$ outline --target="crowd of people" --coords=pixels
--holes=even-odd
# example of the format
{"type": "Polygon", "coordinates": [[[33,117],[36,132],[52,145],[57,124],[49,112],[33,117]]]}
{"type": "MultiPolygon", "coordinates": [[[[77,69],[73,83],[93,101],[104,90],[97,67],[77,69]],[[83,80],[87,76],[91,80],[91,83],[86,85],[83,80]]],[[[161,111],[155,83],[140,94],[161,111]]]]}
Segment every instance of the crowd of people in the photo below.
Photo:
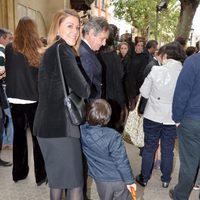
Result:
{"type": "Polygon", "coordinates": [[[192,189],[199,189],[200,181],[199,167],[200,163],[200,83],[199,46],[185,48],[183,38],[179,37],[173,41],[158,48],[158,42],[154,40],[145,41],[143,37],[137,36],[134,41],[128,37],[123,37],[116,46],[118,28],[102,17],[90,17],[81,28],[81,20],[77,12],[71,9],[57,11],[54,16],[51,24],[47,39],[40,39],[36,23],[30,17],[23,17],[19,21],[14,34],[0,27],[0,153],[3,145],[3,137],[11,145],[13,135],[13,163],[0,159],[0,166],[8,167],[12,165],[12,176],[14,183],[25,179],[29,174],[27,132],[28,127],[32,135],[35,179],[37,186],[48,182],[51,200],[61,200],[64,195],[66,200],[87,200],[87,177],[90,176],[94,179],[100,200],[132,200],[131,194],[132,188],[136,191],[136,181],[141,187],[146,187],[154,169],[160,169],[162,174],[161,178],[162,188],[169,188],[173,166],[173,154],[176,138],[179,142],[180,169],[178,182],[174,189],[169,190],[169,196],[175,200],[188,200],[192,189]],[[144,146],[140,149],[141,163],[141,173],[134,178],[122,138],[123,129],[129,112],[135,109],[139,95],[146,100],[143,116],[144,146]],[[81,126],[73,124],[64,103],[64,93],[59,65],[61,65],[65,85],[86,102],[86,120],[81,126]]]}

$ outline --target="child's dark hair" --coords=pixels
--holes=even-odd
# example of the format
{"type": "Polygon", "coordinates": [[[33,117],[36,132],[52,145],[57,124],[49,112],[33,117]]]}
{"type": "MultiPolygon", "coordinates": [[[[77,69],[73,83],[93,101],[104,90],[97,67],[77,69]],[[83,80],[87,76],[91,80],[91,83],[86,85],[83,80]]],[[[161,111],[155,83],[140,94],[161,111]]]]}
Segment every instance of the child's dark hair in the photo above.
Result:
{"type": "Polygon", "coordinates": [[[103,99],[98,99],[93,101],[89,103],[88,103],[86,111],[86,118],[87,122],[91,125],[99,125],[103,126],[107,125],[110,119],[112,111],[111,108],[110,104],[105,100],[103,99]]]}

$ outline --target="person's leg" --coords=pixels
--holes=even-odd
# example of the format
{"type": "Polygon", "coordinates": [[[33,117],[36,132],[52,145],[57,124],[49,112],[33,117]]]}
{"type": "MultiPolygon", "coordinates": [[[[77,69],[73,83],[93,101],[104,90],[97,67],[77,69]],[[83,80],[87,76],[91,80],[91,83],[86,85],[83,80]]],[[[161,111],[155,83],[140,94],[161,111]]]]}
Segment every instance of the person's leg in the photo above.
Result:
{"type": "Polygon", "coordinates": [[[132,200],[131,194],[127,188],[125,183],[121,181],[111,182],[105,182],[95,181],[97,189],[100,199],[101,200],[132,200]]]}
{"type": "Polygon", "coordinates": [[[195,184],[193,188],[195,190],[200,190],[200,171],[198,168],[196,179],[195,184]]]}
{"type": "Polygon", "coordinates": [[[97,190],[100,200],[113,200],[114,196],[113,183],[114,182],[105,182],[97,181],[95,180],[97,190]]]}
{"type": "Polygon", "coordinates": [[[174,152],[173,154],[175,141],[176,135],[176,129],[175,125],[163,125],[163,127],[161,137],[161,169],[162,175],[161,180],[162,182],[169,183],[171,179],[171,175],[173,166],[173,160],[174,152]]]}
{"type": "Polygon", "coordinates": [[[26,107],[26,116],[27,116],[30,129],[32,138],[33,146],[33,150],[34,166],[35,176],[36,182],[38,186],[45,182],[46,180],[46,173],[44,161],[36,136],[33,136],[33,126],[34,118],[37,106],[37,103],[33,103],[35,104],[27,104],[26,107]]]}
{"type": "Polygon", "coordinates": [[[83,191],[82,187],[75,187],[77,188],[67,189],[67,190],[65,198],[67,200],[83,200],[83,191]]]}
{"type": "Polygon", "coordinates": [[[130,192],[127,188],[126,184],[123,182],[115,182],[113,186],[114,186],[114,195],[113,199],[116,200],[123,200],[121,199],[126,200],[132,200],[132,197],[130,192]]]}
{"type": "Polygon", "coordinates": [[[200,121],[196,121],[188,120],[184,119],[181,123],[179,127],[177,129],[179,141],[179,153],[180,163],[179,176],[178,183],[175,187],[174,190],[173,199],[176,200],[188,200],[193,187],[196,174],[199,164],[200,156],[199,151],[200,153],[200,121]]]}
{"type": "Polygon", "coordinates": [[[154,167],[152,168],[156,169],[160,169],[161,159],[161,147],[160,142],[159,140],[159,144],[155,154],[154,163],[154,167]]]}
{"type": "Polygon", "coordinates": [[[4,109],[4,111],[8,118],[8,122],[6,123],[8,123],[6,128],[4,132],[3,139],[3,144],[6,145],[11,145],[12,147],[13,141],[13,126],[11,114],[10,108],[6,108],[8,109],[4,109]]]}
{"type": "Polygon", "coordinates": [[[54,188],[50,188],[50,200],[62,200],[62,194],[63,190],[62,189],[54,188]]]}
{"type": "Polygon", "coordinates": [[[16,181],[24,179],[27,177],[29,171],[28,160],[28,150],[27,146],[26,127],[26,120],[24,110],[24,105],[14,104],[13,103],[11,111],[13,122],[14,133],[13,146],[13,171],[12,169],[13,180],[16,181]]]}
{"type": "Polygon", "coordinates": [[[161,132],[162,124],[154,122],[150,120],[146,119],[144,119],[144,147],[142,153],[142,160],[141,175],[143,176],[144,180],[144,182],[147,182],[150,178],[154,161],[154,159],[155,153],[159,143],[159,140],[161,132]]]}

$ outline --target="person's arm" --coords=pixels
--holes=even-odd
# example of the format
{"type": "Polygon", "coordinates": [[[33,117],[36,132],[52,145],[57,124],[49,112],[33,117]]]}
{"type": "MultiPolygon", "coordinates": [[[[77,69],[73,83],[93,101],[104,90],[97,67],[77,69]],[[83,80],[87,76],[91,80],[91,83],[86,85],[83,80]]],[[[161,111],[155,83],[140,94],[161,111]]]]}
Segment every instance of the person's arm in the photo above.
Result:
{"type": "Polygon", "coordinates": [[[63,70],[63,74],[66,81],[68,85],[77,95],[81,97],[88,98],[90,94],[90,87],[80,70],[78,66],[76,61],[75,56],[71,48],[69,47],[66,48],[66,45],[60,45],[59,51],[60,55],[61,62],[63,70]]]}
{"type": "Polygon", "coordinates": [[[152,70],[145,79],[140,89],[141,96],[147,99],[149,98],[153,83],[153,78],[154,70],[152,70]]]}
{"type": "Polygon", "coordinates": [[[115,135],[112,138],[110,143],[109,148],[110,155],[118,171],[121,176],[122,180],[128,185],[135,183],[135,181],[133,177],[132,171],[127,155],[124,144],[123,143],[121,135],[117,132],[113,129],[113,131],[115,131],[115,135]]]}
{"type": "Polygon", "coordinates": [[[190,59],[187,59],[184,63],[184,64],[177,81],[175,90],[173,98],[172,111],[172,118],[175,122],[177,126],[178,126],[182,119],[183,119],[184,111],[186,107],[192,91],[195,80],[195,70],[190,59]]]}

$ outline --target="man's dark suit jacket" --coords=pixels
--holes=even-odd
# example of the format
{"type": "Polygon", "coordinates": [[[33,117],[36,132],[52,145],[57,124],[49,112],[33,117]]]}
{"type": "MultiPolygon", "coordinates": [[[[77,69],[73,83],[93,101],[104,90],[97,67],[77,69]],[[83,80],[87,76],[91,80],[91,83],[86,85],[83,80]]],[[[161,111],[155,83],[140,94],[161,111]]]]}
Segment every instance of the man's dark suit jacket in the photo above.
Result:
{"type": "Polygon", "coordinates": [[[82,40],[80,46],[79,50],[81,63],[84,70],[86,74],[88,82],[89,82],[91,89],[91,95],[90,95],[89,99],[96,99],[101,98],[102,88],[102,67],[99,61],[96,56],[95,52],[83,41],[82,40]]]}

